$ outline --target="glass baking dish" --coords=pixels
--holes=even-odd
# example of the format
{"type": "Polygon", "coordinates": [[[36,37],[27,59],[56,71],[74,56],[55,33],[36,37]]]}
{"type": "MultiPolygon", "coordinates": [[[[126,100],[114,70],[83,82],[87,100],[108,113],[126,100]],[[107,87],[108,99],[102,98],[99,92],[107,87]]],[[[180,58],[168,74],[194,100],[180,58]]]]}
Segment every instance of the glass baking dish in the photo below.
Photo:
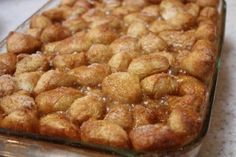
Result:
{"type": "MultiPolygon", "coordinates": [[[[167,157],[177,157],[175,156],[184,157],[193,157],[197,156],[201,146],[201,144],[209,128],[212,108],[214,103],[215,95],[220,67],[220,63],[224,38],[225,23],[226,13],[226,2],[223,0],[221,0],[218,11],[219,11],[218,33],[217,42],[217,49],[218,53],[217,58],[215,62],[215,67],[212,79],[211,79],[208,91],[208,98],[206,110],[204,119],[203,126],[198,136],[190,143],[178,149],[174,150],[163,151],[153,152],[139,152],[132,150],[113,148],[111,147],[85,143],[84,142],[61,138],[50,137],[31,133],[21,132],[0,128],[0,155],[9,157],[16,156],[29,156],[33,157],[52,156],[78,156],[85,157],[92,156],[96,157],[105,156],[124,156],[128,157],[139,156],[146,157],[144,156],[167,157]]],[[[60,0],[49,0],[43,7],[31,16],[33,16],[42,12],[59,4],[60,0]]],[[[23,32],[27,30],[29,23],[31,17],[18,27],[15,31],[19,32],[23,32]]],[[[0,42],[0,52],[6,52],[6,38],[0,42]]]]}

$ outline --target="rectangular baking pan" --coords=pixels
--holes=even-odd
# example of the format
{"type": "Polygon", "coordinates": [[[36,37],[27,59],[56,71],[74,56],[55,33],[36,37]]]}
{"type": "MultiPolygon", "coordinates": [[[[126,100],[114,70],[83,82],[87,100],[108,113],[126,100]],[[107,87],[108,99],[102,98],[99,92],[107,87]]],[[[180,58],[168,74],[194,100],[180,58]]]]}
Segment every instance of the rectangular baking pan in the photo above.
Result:
{"type": "MultiPolygon", "coordinates": [[[[49,137],[32,133],[20,132],[2,128],[0,128],[0,155],[2,156],[11,157],[15,156],[20,157],[26,156],[35,157],[41,157],[45,156],[49,157],[54,156],[59,157],[72,156],[89,157],[87,156],[98,157],[123,156],[130,157],[137,156],[148,157],[152,156],[159,157],[196,157],[200,149],[203,139],[206,135],[208,131],[210,123],[211,117],[212,108],[214,104],[216,90],[218,77],[219,74],[221,57],[224,38],[226,11],[226,2],[223,0],[221,0],[218,11],[219,11],[218,31],[217,44],[217,49],[218,53],[217,58],[215,62],[215,67],[214,72],[208,91],[208,95],[209,95],[206,109],[205,116],[202,129],[197,138],[190,143],[180,148],[175,150],[156,152],[138,152],[131,150],[112,148],[111,147],[85,143],[80,141],[76,141],[68,139],[49,137]]],[[[14,31],[20,32],[24,32],[28,29],[29,25],[30,18],[35,15],[40,14],[41,12],[53,7],[55,7],[59,4],[60,0],[49,0],[44,6],[35,13],[14,31]]],[[[6,38],[0,42],[0,52],[6,52],[6,38]]]]}

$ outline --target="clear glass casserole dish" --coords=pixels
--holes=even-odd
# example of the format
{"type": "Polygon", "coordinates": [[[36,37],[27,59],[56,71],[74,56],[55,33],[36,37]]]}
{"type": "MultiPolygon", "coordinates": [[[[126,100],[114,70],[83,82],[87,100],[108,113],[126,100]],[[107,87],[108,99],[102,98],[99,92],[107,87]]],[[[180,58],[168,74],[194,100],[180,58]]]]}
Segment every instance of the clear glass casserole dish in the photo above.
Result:
{"type": "MultiPolygon", "coordinates": [[[[217,54],[216,64],[211,82],[209,86],[208,92],[209,96],[202,129],[195,140],[179,149],[161,152],[138,152],[131,150],[122,149],[114,148],[92,144],[60,138],[55,138],[36,134],[20,132],[2,128],[0,128],[1,138],[1,142],[0,153],[4,156],[67,156],[71,155],[71,156],[80,154],[80,156],[141,156],[179,156],[192,157],[197,156],[199,150],[201,146],[201,143],[208,130],[211,116],[211,112],[214,101],[215,91],[217,84],[217,80],[220,67],[220,61],[223,42],[224,36],[224,31],[226,11],[226,5],[225,1],[221,1],[219,8],[219,22],[218,26],[219,28],[217,46],[218,56],[217,54]]],[[[38,14],[47,9],[54,7],[58,5],[60,1],[58,0],[51,0],[43,6],[40,10],[36,12],[33,16],[38,14]]],[[[30,18],[21,25],[15,30],[18,32],[24,32],[28,27],[30,18]]],[[[6,38],[0,44],[0,51],[6,51],[6,38]]]]}

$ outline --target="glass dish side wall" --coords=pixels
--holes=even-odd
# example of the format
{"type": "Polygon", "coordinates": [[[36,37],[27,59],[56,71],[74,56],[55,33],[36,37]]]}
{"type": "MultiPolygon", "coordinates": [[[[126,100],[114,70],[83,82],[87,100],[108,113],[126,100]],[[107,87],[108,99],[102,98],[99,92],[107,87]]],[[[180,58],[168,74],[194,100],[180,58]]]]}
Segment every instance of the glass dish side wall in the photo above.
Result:
{"type": "MultiPolygon", "coordinates": [[[[218,43],[217,47],[218,53],[215,70],[212,79],[211,84],[209,88],[209,98],[207,106],[205,119],[204,121],[202,130],[197,138],[189,144],[177,150],[168,151],[162,152],[137,152],[129,150],[119,149],[103,146],[94,145],[85,143],[78,141],[74,141],[66,139],[49,137],[44,136],[36,134],[27,133],[14,131],[7,129],[0,129],[0,154],[4,156],[29,156],[33,157],[44,156],[78,156],[78,153],[81,157],[92,156],[96,157],[103,156],[107,157],[114,156],[125,156],[129,157],[134,156],[152,156],[165,157],[169,156],[192,157],[196,157],[200,149],[202,140],[208,131],[210,120],[212,107],[214,103],[215,92],[217,84],[217,80],[220,67],[221,54],[224,36],[224,31],[226,11],[226,3],[222,0],[219,9],[220,17],[219,24],[218,43]]],[[[56,6],[59,4],[60,0],[49,0],[45,5],[34,14],[32,16],[36,15],[43,11],[56,6]]],[[[30,18],[28,19],[14,31],[23,32],[28,28],[30,18]]],[[[0,42],[0,52],[6,52],[6,38],[0,42]]]]}

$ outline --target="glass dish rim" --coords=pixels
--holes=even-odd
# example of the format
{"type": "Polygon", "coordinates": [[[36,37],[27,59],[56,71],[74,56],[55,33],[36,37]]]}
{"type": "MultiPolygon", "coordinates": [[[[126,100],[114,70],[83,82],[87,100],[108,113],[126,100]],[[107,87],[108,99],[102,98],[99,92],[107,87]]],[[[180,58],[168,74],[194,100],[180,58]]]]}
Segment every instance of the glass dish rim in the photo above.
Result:
{"type": "MultiPolygon", "coordinates": [[[[209,98],[207,102],[207,106],[202,128],[198,135],[195,139],[189,143],[177,149],[160,151],[137,151],[129,149],[125,149],[115,148],[109,146],[105,146],[94,144],[87,143],[80,141],[73,140],[65,138],[53,137],[41,135],[35,133],[21,132],[10,129],[0,128],[0,134],[5,135],[17,137],[21,137],[36,141],[42,141],[56,144],[60,144],[69,146],[89,149],[110,154],[120,155],[129,157],[133,156],[144,155],[150,154],[150,155],[154,154],[159,156],[167,156],[175,154],[175,155],[190,151],[196,147],[200,144],[207,133],[210,125],[212,108],[215,101],[215,96],[220,68],[220,64],[221,60],[223,44],[224,40],[225,29],[226,15],[226,0],[221,0],[220,17],[219,24],[219,29],[217,45],[217,49],[218,53],[217,57],[215,61],[215,66],[213,75],[211,83],[209,87],[209,98]]],[[[19,30],[27,24],[32,17],[38,14],[45,9],[48,5],[55,0],[49,0],[39,9],[34,13],[14,30],[15,31],[19,30]]],[[[0,50],[6,45],[7,36],[0,42],[0,50]]]]}

